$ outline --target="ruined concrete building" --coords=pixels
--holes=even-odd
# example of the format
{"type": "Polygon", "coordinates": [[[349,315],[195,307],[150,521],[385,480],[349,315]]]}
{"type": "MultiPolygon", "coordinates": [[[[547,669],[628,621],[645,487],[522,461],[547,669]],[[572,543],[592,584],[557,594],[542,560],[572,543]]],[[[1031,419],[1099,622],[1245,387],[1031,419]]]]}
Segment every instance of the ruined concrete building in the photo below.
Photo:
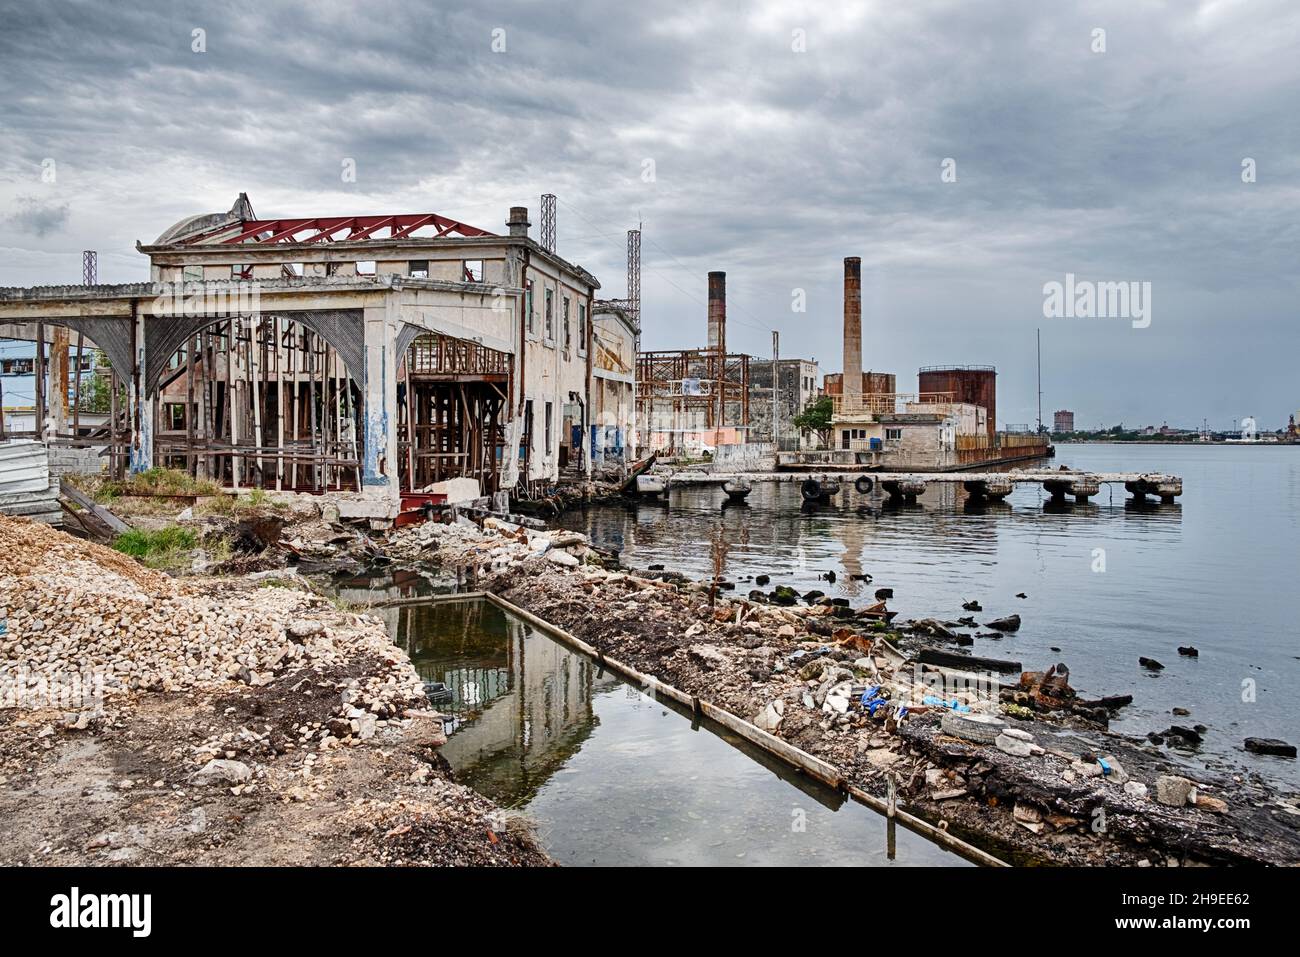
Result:
{"type": "Polygon", "coordinates": [[[741,447],[777,443],[798,449],[802,439],[792,420],[818,393],[820,373],[815,362],[799,359],[775,360],[776,399],[774,416],[773,388],[774,360],[727,351],[727,289],[725,272],[715,271],[708,273],[707,348],[640,352],[638,358],[637,391],[637,420],[642,441],[648,450],[690,455],[707,451],[744,457],[760,451],[741,447]]]}
{"type": "Polygon", "coordinates": [[[784,451],[816,447],[816,434],[799,430],[792,422],[820,394],[822,377],[817,361],[800,358],[769,360],[753,357],[750,363],[749,436],[750,442],[775,443],[784,451]],[[773,371],[777,380],[775,416],[773,412],[773,371]]]}
{"type": "Polygon", "coordinates": [[[102,352],[112,369],[110,423],[96,432],[72,429],[57,384],[36,410],[35,433],[50,443],[100,448],[114,472],[169,465],[236,487],[341,493],[345,513],[391,518],[401,491],[418,490],[452,478],[473,478],[483,495],[506,488],[525,494],[569,471],[591,468],[593,436],[600,435],[600,453],[623,446],[631,426],[634,363],[616,311],[595,318],[596,277],[529,238],[528,209],[511,207],[504,234],[495,234],[433,213],[258,219],[243,193],[229,212],[186,218],[138,250],[149,257],[151,283],[0,289],[0,336],[46,343],[71,331],[102,352]]]}

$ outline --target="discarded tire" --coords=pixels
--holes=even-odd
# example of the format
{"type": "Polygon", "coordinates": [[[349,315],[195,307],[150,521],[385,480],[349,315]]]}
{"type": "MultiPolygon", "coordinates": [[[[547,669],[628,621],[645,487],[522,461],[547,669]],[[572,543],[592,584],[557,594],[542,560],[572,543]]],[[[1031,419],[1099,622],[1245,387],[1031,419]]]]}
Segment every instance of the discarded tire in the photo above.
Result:
{"type": "Polygon", "coordinates": [[[994,744],[999,734],[1006,728],[1005,722],[995,716],[976,713],[965,714],[954,712],[946,712],[941,719],[941,728],[947,734],[981,744],[994,744]]]}
{"type": "Polygon", "coordinates": [[[874,481],[869,477],[865,476],[861,476],[856,479],[854,484],[857,492],[863,495],[869,494],[874,489],[874,481]]]}
{"type": "Polygon", "coordinates": [[[801,486],[801,494],[805,501],[815,501],[823,495],[822,490],[821,483],[814,479],[806,479],[801,486]]]}

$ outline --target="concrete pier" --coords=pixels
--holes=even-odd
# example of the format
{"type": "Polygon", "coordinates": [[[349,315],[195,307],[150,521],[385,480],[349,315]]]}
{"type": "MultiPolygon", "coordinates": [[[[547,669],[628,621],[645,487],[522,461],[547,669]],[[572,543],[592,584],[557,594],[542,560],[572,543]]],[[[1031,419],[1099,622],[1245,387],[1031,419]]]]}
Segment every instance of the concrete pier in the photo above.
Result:
{"type": "MultiPolygon", "coordinates": [[[[1156,497],[1168,505],[1184,491],[1181,477],[1165,473],[1087,472],[1040,469],[1025,469],[1002,472],[964,472],[862,473],[879,485],[892,498],[913,502],[931,484],[961,484],[971,498],[1001,500],[1008,496],[1017,485],[1034,484],[1042,486],[1055,500],[1064,501],[1067,495],[1079,502],[1085,502],[1099,494],[1103,485],[1121,485],[1136,498],[1156,497]]],[[[803,482],[813,479],[851,484],[852,475],[839,471],[820,476],[803,473],[750,473],[683,470],[671,474],[666,481],[669,488],[696,485],[717,485],[732,481],[763,482],[803,482]]]]}

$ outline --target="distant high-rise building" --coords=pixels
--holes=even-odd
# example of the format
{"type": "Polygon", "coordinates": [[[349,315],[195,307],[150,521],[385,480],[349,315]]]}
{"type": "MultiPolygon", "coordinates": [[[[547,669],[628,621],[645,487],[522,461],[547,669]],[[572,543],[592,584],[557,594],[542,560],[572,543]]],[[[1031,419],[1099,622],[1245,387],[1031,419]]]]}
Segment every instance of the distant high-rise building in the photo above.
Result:
{"type": "Polygon", "coordinates": [[[1074,417],[1074,412],[1067,410],[1059,410],[1054,413],[1054,420],[1053,431],[1059,433],[1072,432],[1075,430],[1074,417]]]}

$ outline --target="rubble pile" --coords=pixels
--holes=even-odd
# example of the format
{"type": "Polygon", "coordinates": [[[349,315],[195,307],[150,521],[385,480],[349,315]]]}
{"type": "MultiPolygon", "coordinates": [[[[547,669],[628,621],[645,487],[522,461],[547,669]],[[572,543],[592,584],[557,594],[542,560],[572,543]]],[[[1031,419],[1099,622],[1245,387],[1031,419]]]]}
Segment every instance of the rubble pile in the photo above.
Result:
{"type": "Polygon", "coordinates": [[[526,826],[500,824],[492,802],[448,780],[437,749],[446,742],[441,715],[430,709],[419,675],[380,619],[352,613],[305,589],[249,580],[171,579],[107,548],[80,541],[47,526],[0,516],[0,814],[8,822],[0,847],[0,863],[283,864],[549,864],[549,859],[526,826]],[[94,799],[68,802],[61,797],[79,793],[94,799]],[[75,685],[78,676],[92,676],[95,683],[75,685]]]}
{"type": "Polygon", "coordinates": [[[899,651],[888,624],[816,602],[803,606],[728,595],[659,571],[651,578],[601,567],[584,537],[567,531],[531,532],[488,520],[481,531],[470,522],[405,530],[395,537],[415,556],[465,569],[485,587],[620,661],[720,707],[836,766],[850,783],[882,797],[892,786],[913,811],[971,836],[998,841],[1022,859],[1068,863],[1168,864],[1193,859],[1222,863],[1253,861],[1285,862],[1296,856],[1294,830],[1300,811],[1293,797],[1268,793],[1238,779],[1220,781],[1176,805],[1156,794],[1169,794],[1167,759],[1103,730],[1110,711],[1127,703],[1126,697],[1085,701],[1069,686],[1066,666],[1005,677],[988,675],[989,685],[950,688],[951,667],[932,667],[899,651]],[[1069,731],[1088,727],[1087,740],[1069,731]]]}
{"type": "MultiPolygon", "coordinates": [[[[322,661],[338,660],[343,654],[325,630],[305,620],[323,600],[296,590],[235,588],[190,581],[178,582],[108,548],[74,539],[48,526],[0,516],[0,609],[7,625],[0,639],[0,663],[12,677],[23,675],[28,684],[47,682],[72,674],[94,674],[106,695],[126,690],[173,691],[238,679],[253,685],[268,683],[273,673],[304,657],[322,661]]],[[[0,707],[20,706],[26,692],[21,681],[5,681],[0,707]]]]}
{"type": "Polygon", "coordinates": [[[532,530],[492,516],[484,519],[481,527],[467,518],[459,517],[449,524],[429,522],[394,530],[385,540],[384,551],[389,558],[408,561],[436,561],[445,568],[463,568],[476,574],[500,572],[534,558],[544,558],[553,565],[570,568],[600,559],[587,538],[580,533],[563,530],[532,530]]]}

